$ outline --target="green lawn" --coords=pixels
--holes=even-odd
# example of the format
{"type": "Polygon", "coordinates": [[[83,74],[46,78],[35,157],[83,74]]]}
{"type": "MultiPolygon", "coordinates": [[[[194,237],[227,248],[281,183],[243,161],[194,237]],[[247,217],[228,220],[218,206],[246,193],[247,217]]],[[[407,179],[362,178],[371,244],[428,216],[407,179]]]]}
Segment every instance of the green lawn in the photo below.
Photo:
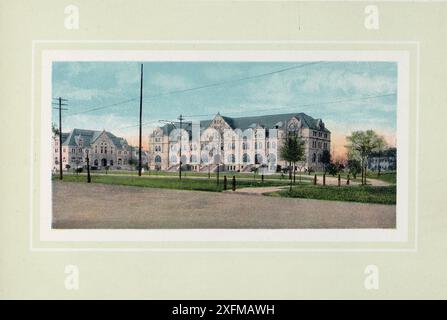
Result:
{"type": "MultiPolygon", "coordinates": [[[[220,172],[219,176],[222,180],[225,175],[229,180],[234,176],[238,178],[254,180],[261,180],[261,174],[254,175],[253,172],[242,172],[220,172]]],[[[141,174],[146,177],[154,176],[157,177],[179,177],[179,172],[153,171],[146,171],[141,174]]],[[[129,171],[123,170],[109,170],[107,174],[131,176],[138,176],[138,171],[134,170],[129,171]]],[[[209,174],[206,172],[182,171],[182,177],[198,177],[207,178],[209,174]]],[[[264,180],[288,180],[288,174],[283,175],[276,173],[274,174],[264,175],[264,180]]],[[[98,174],[105,175],[107,171],[103,170],[91,170],[92,175],[98,174]]],[[[302,180],[312,180],[314,175],[310,176],[304,173],[301,174],[302,180]]],[[[210,175],[211,179],[217,179],[217,173],[213,171],[210,175]]],[[[296,177],[296,181],[299,181],[299,175],[297,172],[296,177]]],[[[65,173],[68,175],[72,175],[75,173],[71,172],[65,173]]],[[[85,175],[85,169],[83,173],[85,175]]]]}
{"type": "Polygon", "coordinates": [[[367,180],[368,178],[377,179],[392,184],[396,184],[396,172],[384,172],[379,175],[378,176],[377,172],[367,172],[367,180]]]}
{"type": "MultiPolygon", "coordinates": [[[[145,176],[146,177],[111,175],[95,175],[93,174],[91,178],[93,183],[97,183],[122,185],[157,188],[179,189],[186,190],[212,191],[217,192],[223,191],[224,186],[223,177],[222,175],[218,186],[216,179],[192,179],[184,178],[181,180],[173,178],[153,178],[145,176]]],[[[237,180],[237,188],[254,187],[281,186],[287,185],[288,181],[286,180],[266,180],[263,182],[260,179],[256,180],[237,180]]],[[[76,182],[82,182],[86,183],[87,178],[85,174],[80,175],[64,175],[63,181],[76,182]]],[[[231,179],[228,179],[227,187],[230,191],[232,184],[231,179]]],[[[53,176],[54,180],[59,179],[57,175],[53,176]]]]}
{"type": "MultiPolygon", "coordinates": [[[[367,174],[367,180],[370,179],[375,179],[383,181],[392,184],[396,184],[396,172],[382,172],[379,177],[378,172],[372,172],[368,171],[367,174]]],[[[352,174],[349,175],[352,182],[353,181],[360,182],[361,180],[361,174],[357,175],[356,179],[353,178],[352,174]]],[[[346,179],[349,173],[345,172],[341,172],[340,175],[342,179],[346,179]]],[[[316,172],[317,176],[323,176],[323,172],[316,172]]],[[[327,173],[326,176],[332,177],[332,175],[331,175],[327,173]]],[[[313,177],[315,173],[311,173],[311,177],[313,177]]],[[[333,176],[338,177],[338,175],[333,176]]]]}
{"type": "Polygon", "coordinates": [[[368,203],[391,204],[396,204],[396,186],[377,187],[367,186],[317,186],[311,184],[307,184],[294,187],[291,192],[289,190],[271,193],[267,195],[273,196],[297,198],[301,198],[325,200],[346,201],[368,203]]]}

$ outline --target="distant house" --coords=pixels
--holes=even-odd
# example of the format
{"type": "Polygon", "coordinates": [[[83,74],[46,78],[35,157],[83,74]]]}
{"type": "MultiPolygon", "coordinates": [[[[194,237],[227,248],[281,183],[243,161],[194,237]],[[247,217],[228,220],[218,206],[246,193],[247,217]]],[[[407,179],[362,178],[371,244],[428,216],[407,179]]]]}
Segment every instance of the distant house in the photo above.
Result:
{"type": "Polygon", "coordinates": [[[124,138],[118,137],[111,133],[105,130],[101,131],[80,129],[74,129],[70,132],[66,133],[62,133],[62,159],[59,159],[59,150],[60,146],[59,139],[59,135],[54,135],[52,143],[53,159],[53,170],[59,170],[59,161],[62,160],[63,169],[67,169],[67,164],[71,168],[80,168],[87,166],[87,153],[88,153],[90,167],[99,169],[107,167],[114,169],[131,169],[132,166],[129,162],[132,157],[135,157],[135,147],[129,146],[127,142],[124,138]]]}
{"type": "Polygon", "coordinates": [[[380,170],[383,171],[392,170],[396,170],[396,148],[391,148],[378,152],[373,152],[369,158],[368,165],[368,169],[374,171],[378,171],[380,165],[380,170]]]}

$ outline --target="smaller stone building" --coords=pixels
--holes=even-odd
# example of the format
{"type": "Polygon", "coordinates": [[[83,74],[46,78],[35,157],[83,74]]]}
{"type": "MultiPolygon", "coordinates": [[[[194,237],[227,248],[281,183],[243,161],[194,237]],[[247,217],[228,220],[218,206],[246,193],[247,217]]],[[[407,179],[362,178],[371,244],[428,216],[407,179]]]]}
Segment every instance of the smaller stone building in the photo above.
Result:
{"type": "Polygon", "coordinates": [[[62,159],[59,159],[59,150],[60,146],[58,134],[54,135],[52,143],[53,159],[53,170],[59,170],[59,161],[62,160],[63,169],[72,168],[79,168],[86,167],[87,163],[87,152],[89,157],[89,162],[92,169],[103,169],[107,167],[111,169],[130,169],[138,162],[138,157],[135,158],[137,148],[130,146],[124,138],[118,137],[111,133],[105,130],[101,131],[80,129],[74,129],[70,132],[66,133],[62,133],[62,159]]]}

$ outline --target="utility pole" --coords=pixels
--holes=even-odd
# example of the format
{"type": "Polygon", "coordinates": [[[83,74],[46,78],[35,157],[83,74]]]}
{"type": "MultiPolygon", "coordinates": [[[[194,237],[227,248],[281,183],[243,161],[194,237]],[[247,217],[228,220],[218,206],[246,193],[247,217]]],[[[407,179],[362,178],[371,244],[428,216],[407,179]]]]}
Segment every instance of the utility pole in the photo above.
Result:
{"type": "MultiPolygon", "coordinates": [[[[182,161],[181,162],[182,152],[182,130],[183,120],[185,120],[185,119],[182,114],[181,116],[180,114],[179,118],[177,118],[179,121],[179,130],[180,128],[179,135],[179,140],[180,145],[179,152],[180,159],[179,164],[180,162],[179,171],[179,177],[181,181],[181,175],[182,171],[181,167],[182,161]]],[[[177,129],[176,123],[175,121],[163,120],[159,120],[159,122],[172,125],[173,127],[173,128],[177,129]]],[[[188,124],[192,124],[192,122],[185,122],[188,124]]]]}
{"type": "Polygon", "coordinates": [[[90,183],[91,181],[90,171],[89,156],[89,151],[88,149],[86,150],[87,160],[86,158],[87,162],[87,182],[90,183]]]}
{"type": "Polygon", "coordinates": [[[181,181],[182,175],[182,122],[184,119],[182,115],[181,113],[178,119],[179,121],[179,128],[180,126],[179,135],[179,141],[180,145],[179,154],[180,162],[179,160],[180,165],[179,166],[179,178],[181,181]]]}
{"type": "Polygon", "coordinates": [[[62,106],[66,106],[68,104],[61,102],[63,101],[67,101],[67,99],[64,99],[60,97],[57,98],[58,103],[52,103],[58,105],[58,108],[53,108],[59,110],[59,167],[60,175],[59,179],[61,180],[63,179],[63,175],[62,168],[63,170],[62,159],[62,142],[63,144],[62,137],[62,110],[68,110],[64,108],[62,108],[62,106]]]}
{"type": "Polygon", "coordinates": [[[139,160],[138,171],[138,175],[141,176],[142,166],[142,110],[143,90],[143,64],[141,64],[141,71],[140,90],[140,107],[139,126],[139,160]]]}
{"type": "Polygon", "coordinates": [[[219,185],[219,177],[220,169],[221,153],[222,150],[221,145],[221,140],[220,131],[219,133],[218,147],[217,152],[218,150],[217,159],[217,185],[219,185]]]}

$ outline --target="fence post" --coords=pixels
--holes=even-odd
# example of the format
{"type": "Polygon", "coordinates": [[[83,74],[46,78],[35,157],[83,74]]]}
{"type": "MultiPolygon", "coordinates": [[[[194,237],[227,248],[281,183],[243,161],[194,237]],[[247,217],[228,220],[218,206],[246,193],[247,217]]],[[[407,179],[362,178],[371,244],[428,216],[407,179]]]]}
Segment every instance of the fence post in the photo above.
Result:
{"type": "Polygon", "coordinates": [[[315,173],[314,178],[314,185],[318,184],[317,183],[317,176],[315,173]]]}
{"type": "Polygon", "coordinates": [[[347,181],[346,184],[349,185],[350,183],[350,177],[348,173],[347,177],[347,181]]]}
{"type": "Polygon", "coordinates": [[[323,177],[323,186],[327,185],[326,184],[326,175],[324,172],[323,177]]]}
{"type": "Polygon", "coordinates": [[[224,179],[224,190],[227,190],[227,178],[225,174],[224,179]]]}
{"type": "Polygon", "coordinates": [[[338,186],[342,185],[341,184],[341,177],[339,173],[338,175],[338,186]]]}
{"type": "Polygon", "coordinates": [[[236,178],[237,177],[233,176],[232,181],[232,191],[236,191],[236,178]]]}

